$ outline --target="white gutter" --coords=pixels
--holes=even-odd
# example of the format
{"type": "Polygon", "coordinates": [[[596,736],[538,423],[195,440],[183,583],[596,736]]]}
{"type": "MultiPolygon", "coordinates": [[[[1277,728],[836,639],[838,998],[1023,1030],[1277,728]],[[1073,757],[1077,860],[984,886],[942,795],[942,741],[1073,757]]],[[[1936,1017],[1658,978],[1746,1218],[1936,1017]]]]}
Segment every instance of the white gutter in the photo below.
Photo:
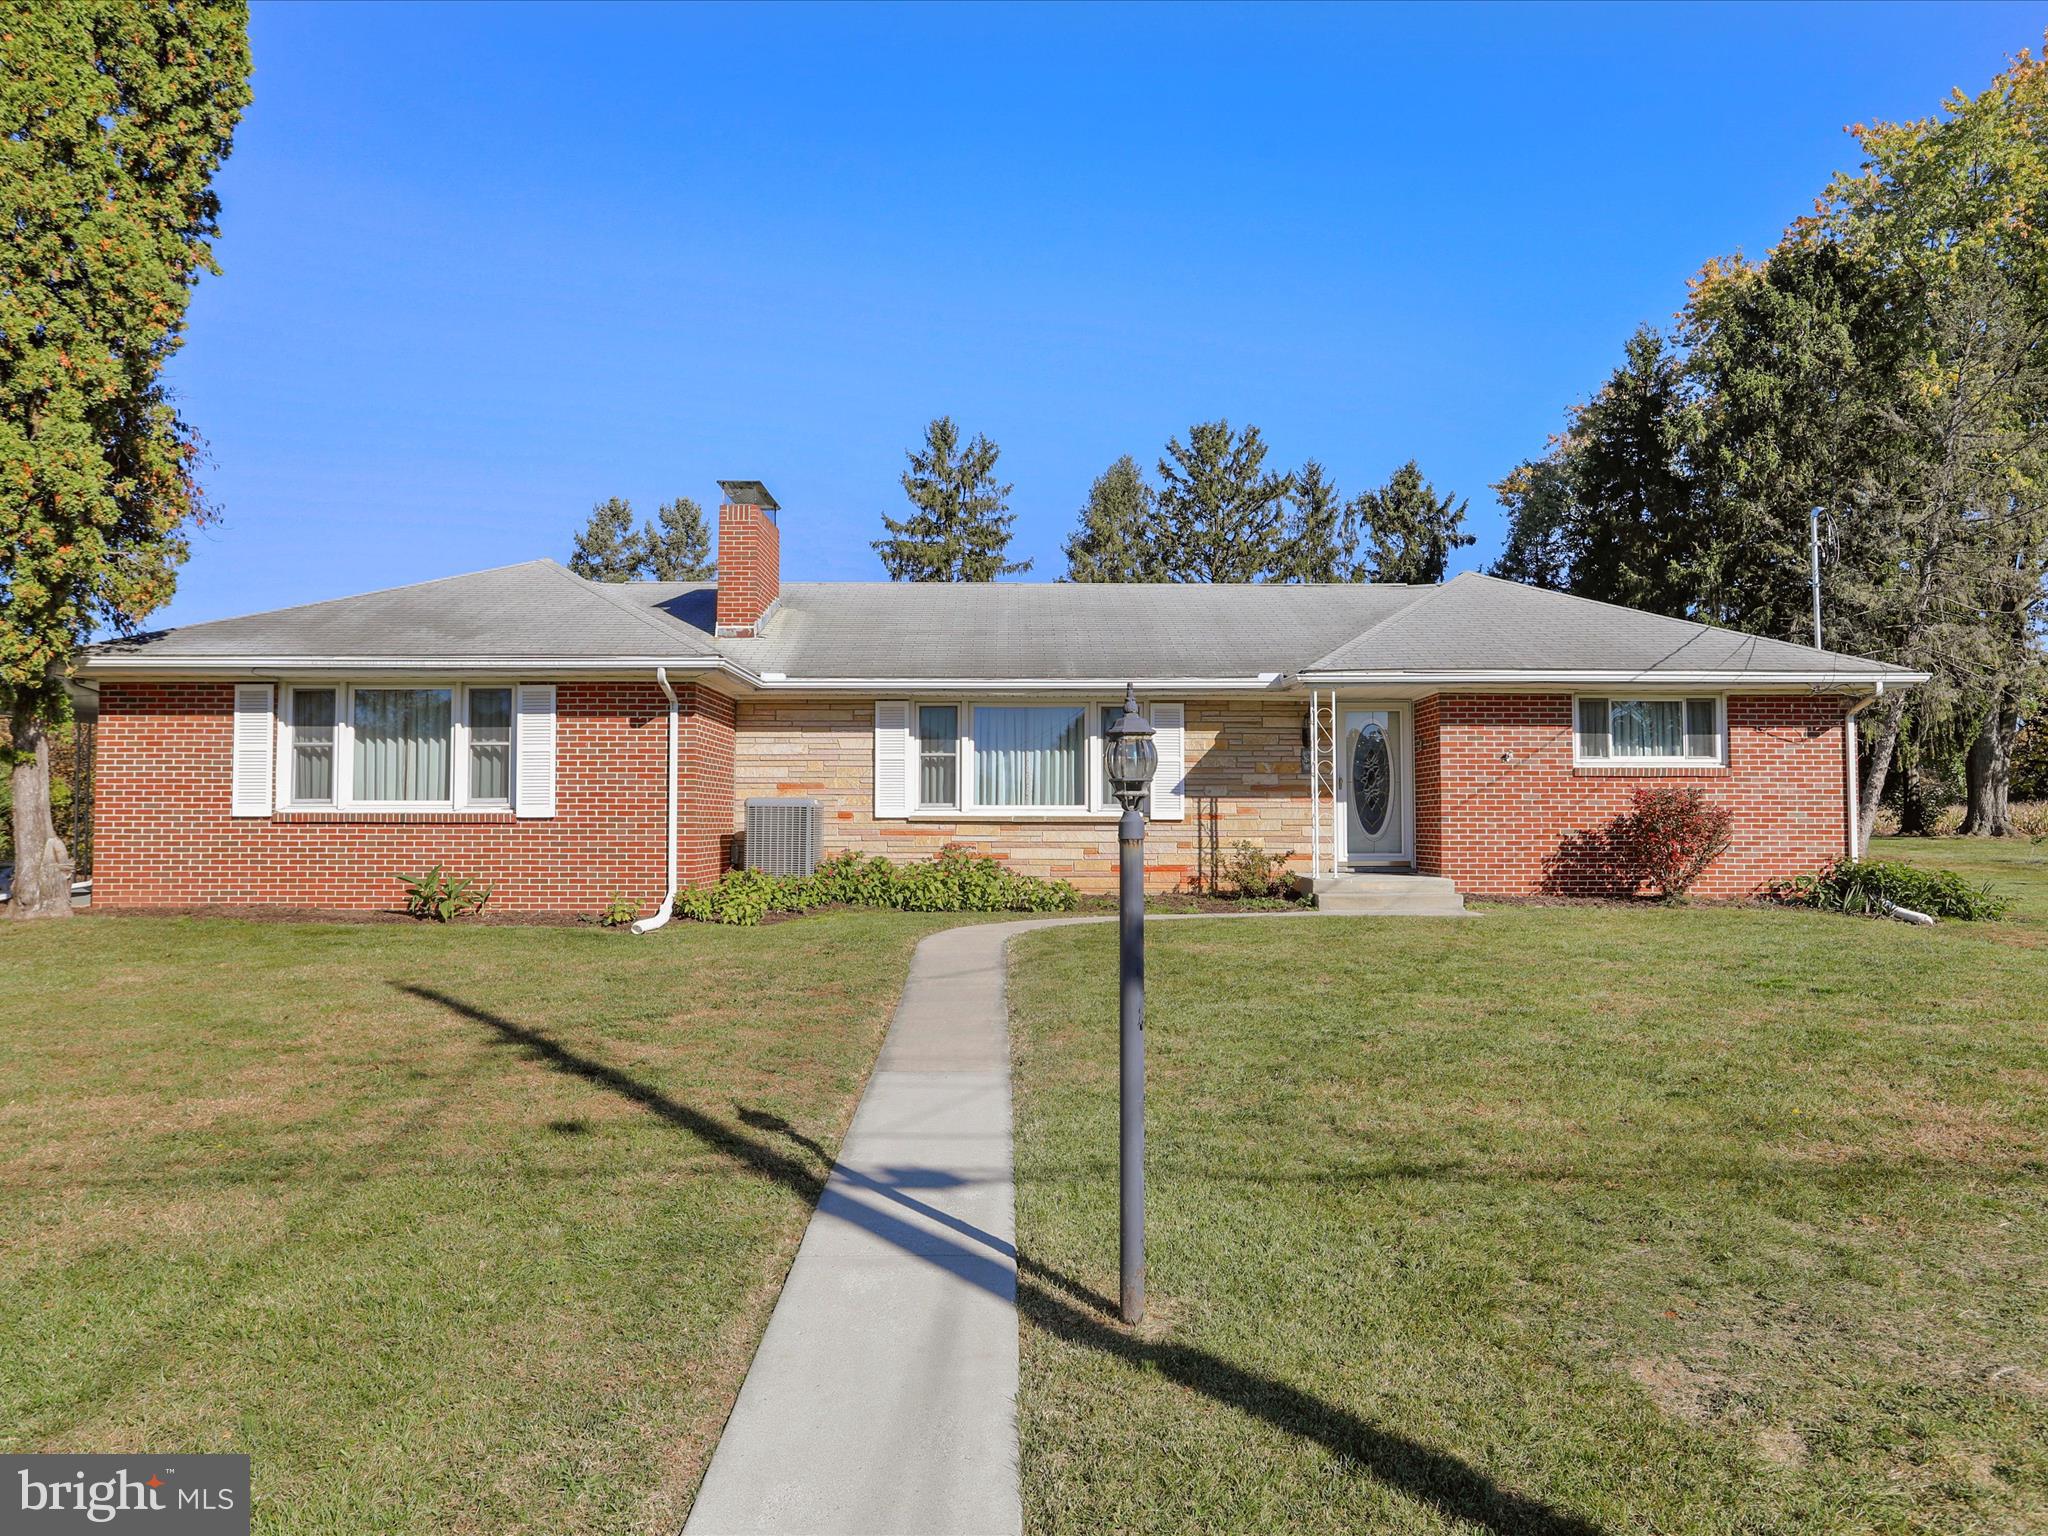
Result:
{"type": "Polygon", "coordinates": [[[188,656],[104,655],[87,657],[76,670],[80,676],[94,677],[128,673],[205,673],[209,672],[306,674],[342,671],[404,672],[438,676],[454,672],[509,672],[550,674],[572,672],[627,673],[648,666],[664,666],[681,670],[725,670],[748,676],[723,657],[626,656],[603,658],[570,658],[542,655],[524,657],[443,655],[428,657],[360,656],[188,656]]]}
{"type": "Polygon", "coordinates": [[[1452,685],[1633,684],[1648,687],[1658,685],[1712,684],[1738,688],[1750,685],[1861,685],[1890,683],[1903,685],[1927,682],[1930,674],[1914,672],[1867,674],[1835,672],[1771,672],[1755,670],[1633,670],[1501,670],[1453,672],[1302,672],[1299,680],[1311,686],[1366,684],[1452,685]]]}
{"type": "Polygon", "coordinates": [[[677,787],[679,712],[677,696],[670,683],[666,667],[656,667],[656,679],[668,702],[667,775],[667,872],[666,893],[656,913],[631,925],[630,933],[641,935],[664,926],[672,918],[677,887],[678,792],[677,787]]]}
{"type": "MultiPolygon", "coordinates": [[[[752,691],[803,694],[1120,692],[1132,679],[1124,673],[1109,677],[793,677],[774,671],[755,672],[726,656],[577,658],[527,657],[105,656],[88,656],[74,674],[84,679],[143,674],[170,675],[217,673],[282,677],[366,672],[440,677],[455,673],[560,674],[631,674],[646,666],[719,674],[752,691]]],[[[1930,680],[1927,673],[1768,672],[1757,670],[1519,670],[1265,672],[1250,676],[1137,678],[1140,693],[1245,693],[1371,685],[1435,688],[1462,686],[1524,687],[1631,684],[1641,686],[1794,687],[1920,684],[1930,680]]]]}

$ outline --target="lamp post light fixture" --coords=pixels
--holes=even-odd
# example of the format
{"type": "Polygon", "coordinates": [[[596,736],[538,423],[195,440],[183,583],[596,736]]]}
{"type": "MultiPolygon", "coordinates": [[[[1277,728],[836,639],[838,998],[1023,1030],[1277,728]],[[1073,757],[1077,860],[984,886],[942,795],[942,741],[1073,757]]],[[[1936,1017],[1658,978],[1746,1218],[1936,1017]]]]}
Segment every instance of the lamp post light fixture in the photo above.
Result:
{"type": "Polygon", "coordinates": [[[1120,1079],[1120,1315],[1127,1324],[1141,1322],[1144,1312],[1144,851],[1145,819],[1141,807],[1158,764],[1153,728],[1139,712],[1134,686],[1128,684],[1123,714],[1107,731],[1107,771],[1112,790],[1123,809],[1119,825],[1120,1079]]]}

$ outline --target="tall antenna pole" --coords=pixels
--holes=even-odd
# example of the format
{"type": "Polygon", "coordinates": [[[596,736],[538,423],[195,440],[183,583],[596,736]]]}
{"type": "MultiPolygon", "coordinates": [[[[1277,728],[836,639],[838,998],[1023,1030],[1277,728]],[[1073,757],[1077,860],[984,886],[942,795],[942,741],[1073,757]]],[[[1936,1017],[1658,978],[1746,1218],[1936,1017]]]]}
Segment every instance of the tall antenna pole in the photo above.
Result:
{"type": "Polygon", "coordinates": [[[1813,644],[1816,649],[1822,649],[1820,540],[1819,533],[1821,508],[1816,506],[1810,510],[1810,554],[1813,631],[1813,644]]]}

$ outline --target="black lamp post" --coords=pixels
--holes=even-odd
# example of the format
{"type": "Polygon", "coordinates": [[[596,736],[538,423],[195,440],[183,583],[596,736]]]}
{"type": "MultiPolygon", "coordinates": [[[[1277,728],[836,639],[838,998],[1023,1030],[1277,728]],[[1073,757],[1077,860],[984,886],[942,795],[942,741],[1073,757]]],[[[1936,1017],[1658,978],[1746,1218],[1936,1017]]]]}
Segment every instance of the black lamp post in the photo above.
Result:
{"type": "Polygon", "coordinates": [[[1107,770],[1113,791],[1123,808],[1119,829],[1120,899],[1120,1313],[1126,1324],[1141,1321],[1144,1311],[1144,858],[1145,819],[1140,807],[1158,765],[1152,727],[1138,711],[1134,685],[1128,685],[1123,715],[1107,731],[1107,770]]]}

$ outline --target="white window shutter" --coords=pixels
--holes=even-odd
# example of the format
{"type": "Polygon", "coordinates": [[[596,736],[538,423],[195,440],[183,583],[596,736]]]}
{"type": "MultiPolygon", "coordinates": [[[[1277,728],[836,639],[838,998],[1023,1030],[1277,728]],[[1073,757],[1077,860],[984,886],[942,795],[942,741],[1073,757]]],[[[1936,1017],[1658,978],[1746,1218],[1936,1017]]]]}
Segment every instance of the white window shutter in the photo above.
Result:
{"type": "Polygon", "coordinates": [[[514,789],[516,816],[523,818],[552,818],[556,813],[556,687],[552,684],[520,684],[516,691],[515,762],[514,789]]]}
{"type": "Polygon", "coordinates": [[[1154,742],[1157,753],[1157,766],[1150,797],[1151,807],[1150,815],[1152,820],[1177,821],[1185,818],[1186,785],[1185,738],[1184,725],[1185,707],[1182,702],[1155,702],[1150,707],[1149,716],[1154,729],[1154,742]]]}
{"type": "Polygon", "coordinates": [[[274,756],[276,737],[275,690],[272,684],[237,684],[234,696],[231,814],[236,817],[269,817],[274,805],[274,756]]]}
{"type": "Polygon", "coordinates": [[[911,811],[913,742],[910,729],[910,703],[900,700],[877,700],[874,706],[874,814],[878,817],[906,818],[911,811]]]}

